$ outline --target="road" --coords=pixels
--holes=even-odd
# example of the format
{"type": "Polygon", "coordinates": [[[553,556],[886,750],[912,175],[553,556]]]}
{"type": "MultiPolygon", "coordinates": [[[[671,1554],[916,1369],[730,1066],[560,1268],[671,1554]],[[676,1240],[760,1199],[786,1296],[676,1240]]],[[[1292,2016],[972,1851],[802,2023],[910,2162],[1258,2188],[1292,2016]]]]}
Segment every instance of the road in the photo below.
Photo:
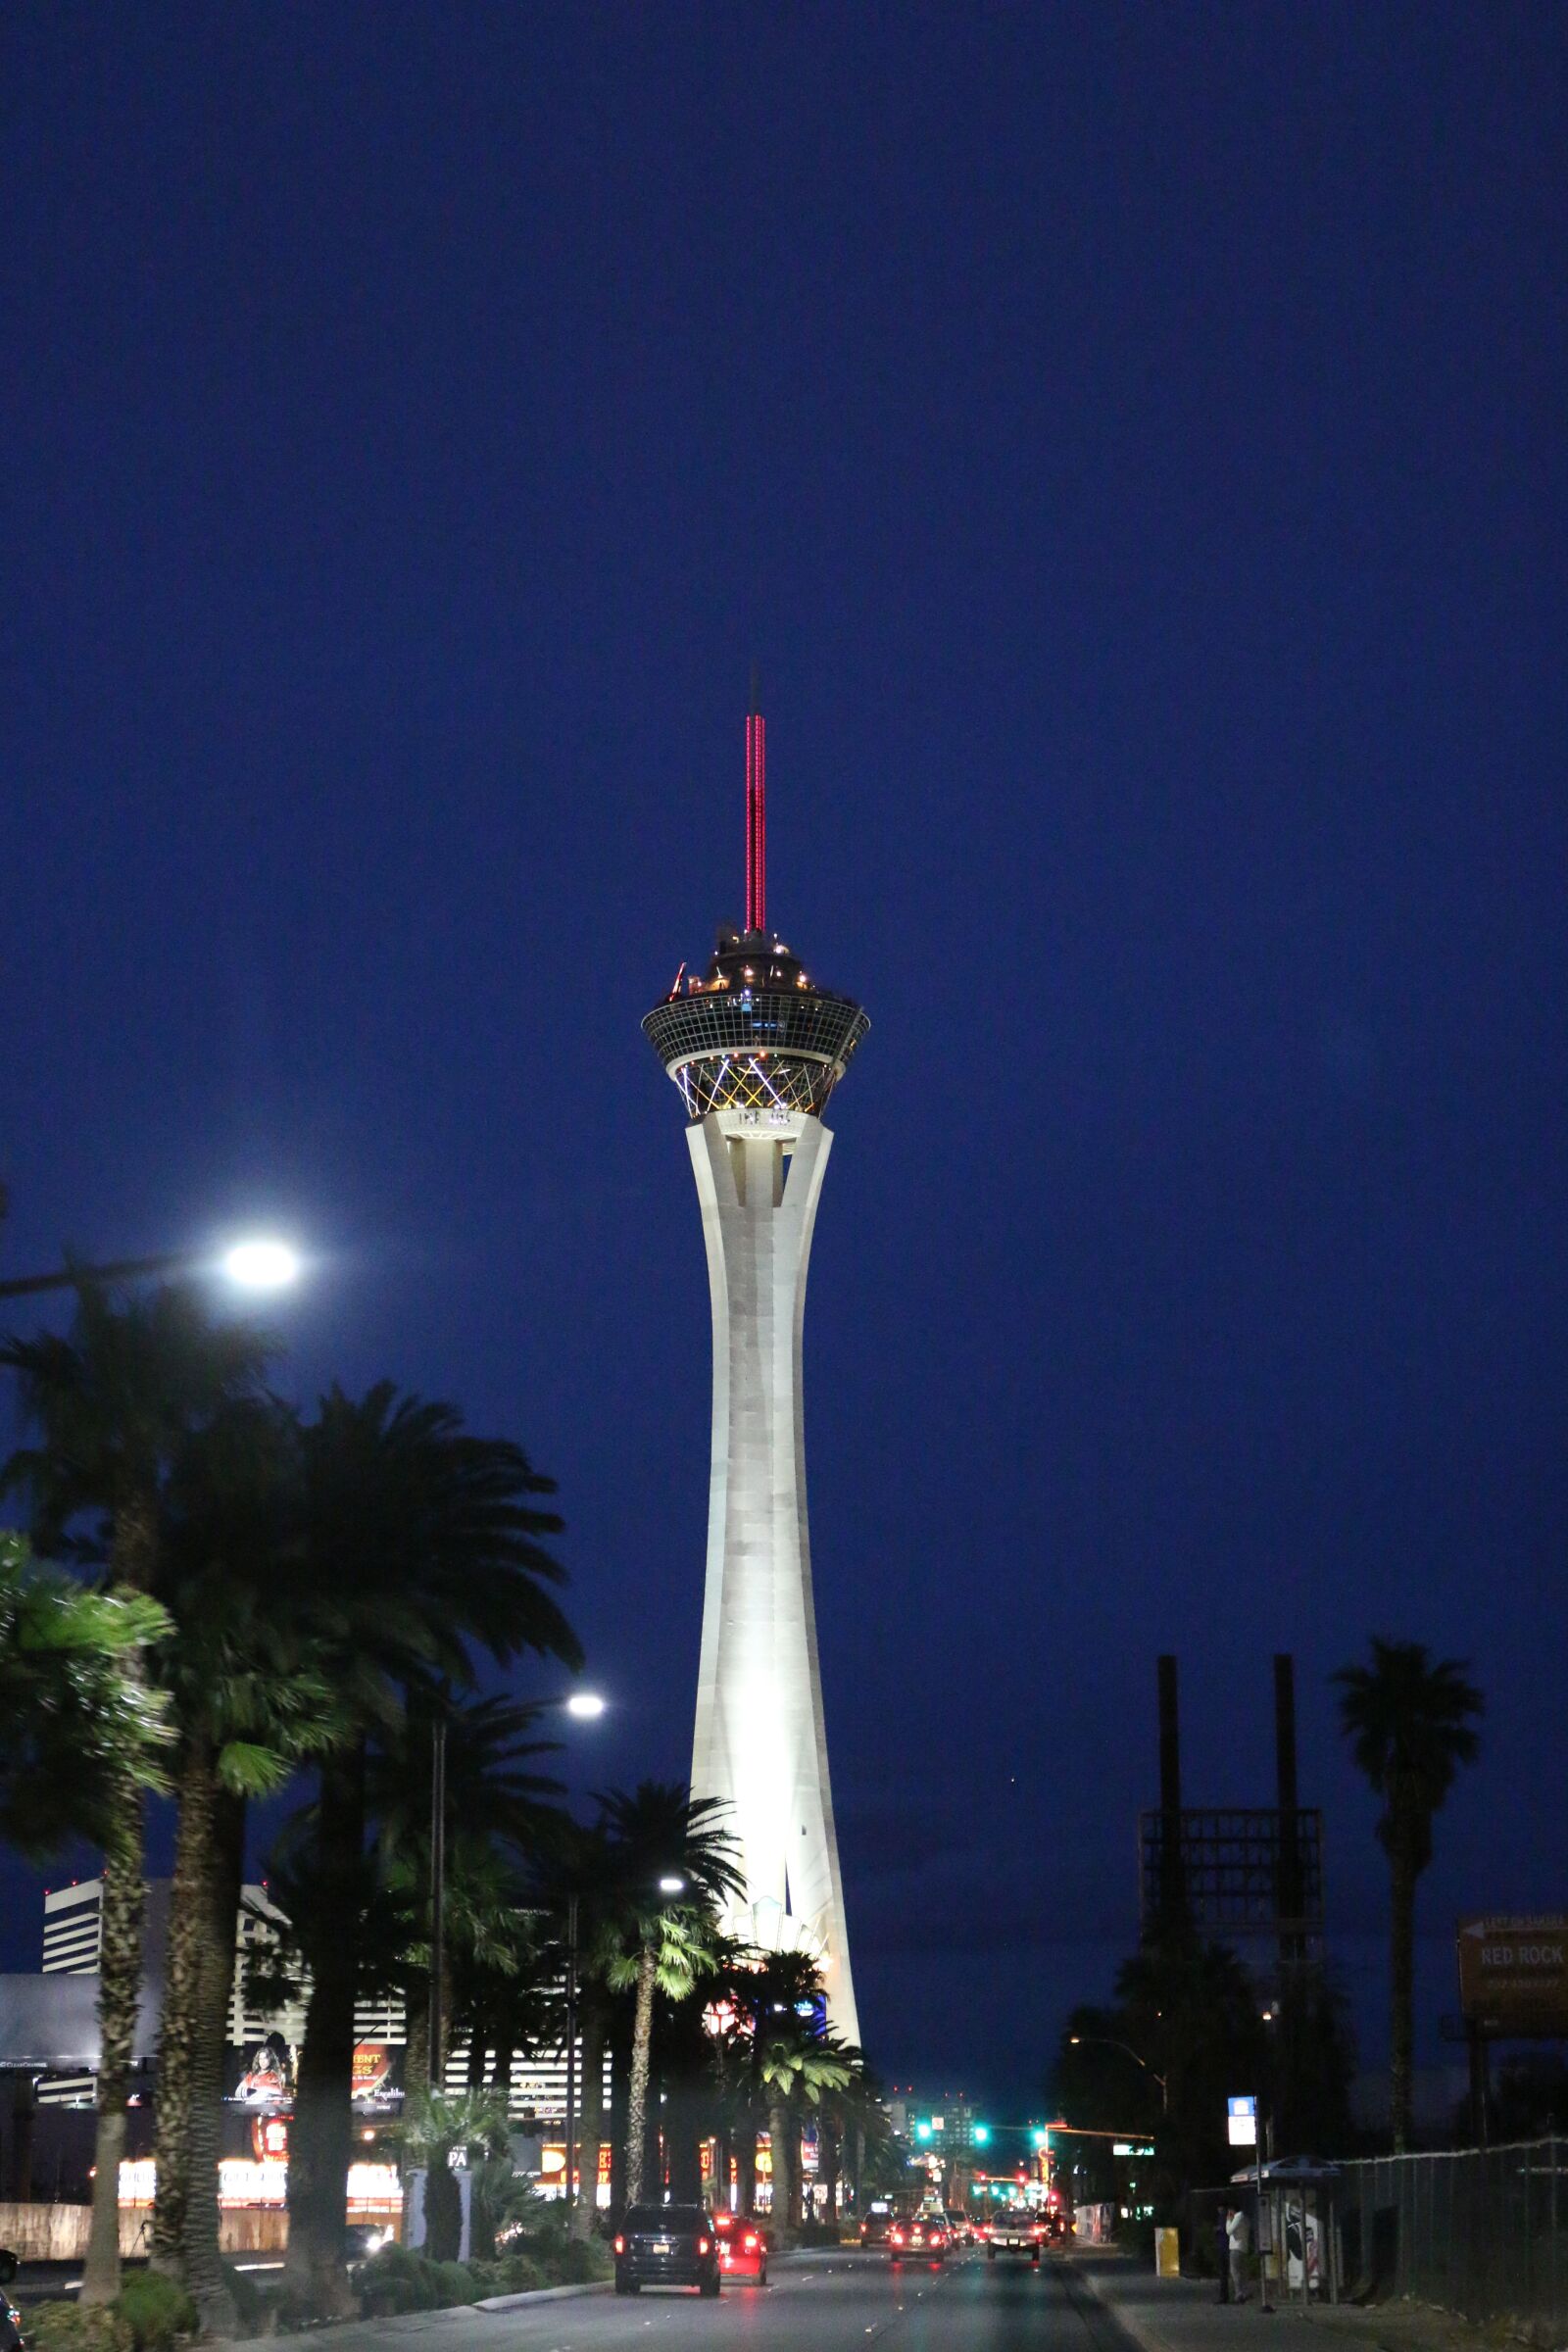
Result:
{"type": "Polygon", "coordinates": [[[891,2352],[1132,2352],[1130,2340],[1073,2274],[1071,2261],[1049,2261],[1038,2274],[1028,2265],[962,2255],[940,2273],[910,2268],[896,2272],[880,2257],[846,2251],[775,2261],[767,2289],[730,2284],[715,2304],[679,2291],[645,2291],[635,2299],[595,2294],[524,2305],[503,2312],[458,2311],[333,2329],[320,2340],[334,2352],[862,2352],[873,2342],[891,2352]]]}

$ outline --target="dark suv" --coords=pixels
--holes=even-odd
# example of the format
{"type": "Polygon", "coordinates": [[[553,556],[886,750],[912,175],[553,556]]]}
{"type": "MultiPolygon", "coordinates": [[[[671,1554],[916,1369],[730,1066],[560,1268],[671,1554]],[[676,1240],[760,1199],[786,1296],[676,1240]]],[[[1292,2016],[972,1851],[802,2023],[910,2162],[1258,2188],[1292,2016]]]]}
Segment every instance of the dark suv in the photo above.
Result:
{"type": "Polygon", "coordinates": [[[634,2294],[644,2285],[693,2285],[706,2297],[717,2297],[720,2291],[720,2260],[718,2234],[710,2215],[696,2205],[631,2206],[613,2237],[616,2294],[634,2294]]]}

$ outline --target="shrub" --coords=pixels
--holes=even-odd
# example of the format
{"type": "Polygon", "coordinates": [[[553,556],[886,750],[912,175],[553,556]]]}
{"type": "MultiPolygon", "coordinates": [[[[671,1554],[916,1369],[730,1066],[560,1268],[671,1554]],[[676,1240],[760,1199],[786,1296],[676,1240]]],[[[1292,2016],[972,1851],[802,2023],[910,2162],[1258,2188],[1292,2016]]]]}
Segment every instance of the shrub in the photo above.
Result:
{"type": "Polygon", "coordinates": [[[146,2271],[126,2277],[116,2306],[128,2327],[136,2352],[170,2352],[177,2337],[194,2335],[200,2327],[196,2306],[187,2292],[173,2279],[160,2272],[146,2271]]]}
{"type": "Polygon", "coordinates": [[[249,2337],[264,2332],[267,2306],[261,2289],[250,2275],[225,2262],[222,2266],[223,2276],[243,2333],[249,2337]]]}
{"type": "Polygon", "coordinates": [[[551,2282],[538,2260],[530,2253],[523,2251],[512,2251],[496,2266],[497,2278],[493,2292],[501,2294],[512,2294],[533,2291],[551,2282]]]}
{"type": "Polygon", "coordinates": [[[437,2292],[438,2306],[451,2306],[470,2304],[486,2291],[470,2267],[459,2261],[440,2261],[430,2265],[437,2292]]]}
{"type": "Polygon", "coordinates": [[[131,2328],[117,2307],[85,2307],[74,2300],[45,2301],[26,2310],[24,2330],[29,2352],[132,2352],[131,2328]]]}
{"type": "Polygon", "coordinates": [[[353,2278],[366,2318],[394,2316],[401,2313],[438,2308],[445,2298],[440,2289],[437,2267],[416,2252],[393,2242],[356,2267],[353,2278]]]}

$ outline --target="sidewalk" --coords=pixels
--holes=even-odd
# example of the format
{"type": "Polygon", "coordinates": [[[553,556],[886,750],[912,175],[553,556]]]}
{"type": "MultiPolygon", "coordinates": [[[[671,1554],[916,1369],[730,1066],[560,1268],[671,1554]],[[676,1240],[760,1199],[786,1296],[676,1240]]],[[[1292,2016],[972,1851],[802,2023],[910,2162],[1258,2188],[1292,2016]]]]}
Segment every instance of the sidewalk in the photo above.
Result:
{"type": "Polygon", "coordinates": [[[1129,2257],[1106,2250],[1085,2251],[1069,2259],[1068,2268],[1146,2352],[1261,2352],[1264,2344],[1283,2352],[1496,2352],[1507,2331],[1481,2328],[1452,2313],[1403,2299],[1360,2307],[1349,2304],[1278,2307],[1266,2315],[1255,2298],[1241,2306],[1218,2304],[1216,2282],[1162,2279],[1129,2257]]]}
{"type": "Polygon", "coordinates": [[[1064,2267],[1094,2294],[1145,2352],[1260,2352],[1265,2343],[1272,2352],[1326,2352],[1318,2318],[1283,2308],[1264,2314],[1256,2298],[1241,2305],[1219,2304],[1217,2282],[1161,2278],[1129,2257],[1110,2252],[1085,2251],[1070,2258],[1064,2267]]]}

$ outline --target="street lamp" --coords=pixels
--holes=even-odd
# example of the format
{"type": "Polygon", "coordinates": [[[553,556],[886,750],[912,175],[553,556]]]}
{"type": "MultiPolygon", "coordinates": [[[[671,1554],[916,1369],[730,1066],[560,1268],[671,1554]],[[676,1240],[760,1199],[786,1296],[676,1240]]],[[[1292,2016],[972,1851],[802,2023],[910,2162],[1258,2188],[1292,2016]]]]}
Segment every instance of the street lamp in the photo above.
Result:
{"type": "Polygon", "coordinates": [[[242,1239],[218,1256],[195,1250],[168,1251],[94,1265],[86,1264],[0,1281],[0,1298],[24,1297],[74,1288],[83,1281],[110,1284],[136,1282],[169,1275],[187,1280],[218,1272],[240,1289],[266,1291],[285,1287],[298,1278],[302,1264],[295,1250],[277,1237],[256,1236],[242,1239]]]}
{"type": "Polygon", "coordinates": [[[676,1896],[685,1891],[686,1882],[682,1876],[669,1874],[661,1877],[658,1882],[658,1891],[667,1897],[676,1896]]]}
{"type": "Polygon", "coordinates": [[[1086,2036],[1074,2034],[1067,2038],[1072,2046],[1091,2044],[1113,2047],[1123,2052],[1155,2082],[1161,2092],[1162,2112],[1168,2112],[1168,2089],[1166,2078],[1158,2073],[1130,2045],[1117,2038],[1099,2035],[1086,2036]]]}

